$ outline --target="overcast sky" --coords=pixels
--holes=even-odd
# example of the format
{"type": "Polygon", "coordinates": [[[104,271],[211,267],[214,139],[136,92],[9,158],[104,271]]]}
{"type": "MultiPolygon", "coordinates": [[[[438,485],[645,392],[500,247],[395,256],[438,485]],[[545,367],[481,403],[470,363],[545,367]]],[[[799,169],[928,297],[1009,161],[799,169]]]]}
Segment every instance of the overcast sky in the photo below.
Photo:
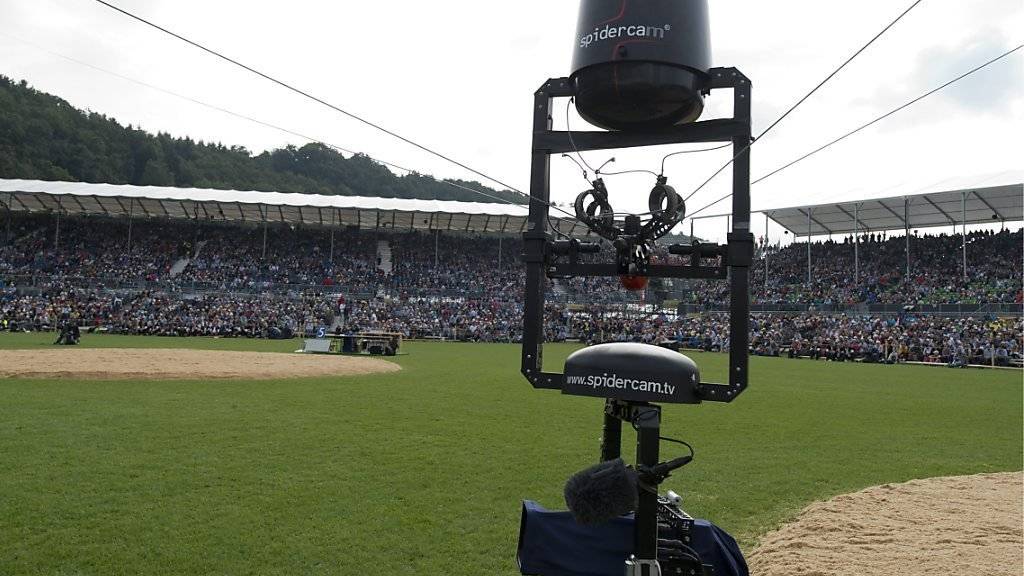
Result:
{"type": "MultiPolygon", "coordinates": [[[[546,79],[569,74],[578,2],[566,0],[469,1],[355,0],[111,0],[122,7],[433,148],[523,190],[528,190],[532,92],[546,79]]],[[[191,103],[57,57],[41,48],[340,146],[440,177],[480,178],[234,67],[89,0],[0,0],[0,72],[87,108],[149,130],[244,146],[256,152],[305,140],[191,103]]],[[[753,188],[753,209],[877,196],[896,185],[926,186],[953,176],[982,175],[1023,168],[1024,62],[1021,52],[753,188]]],[[[1024,41],[1024,3],[1020,0],[926,0],[752,150],[755,178],[1024,41]]],[[[911,1],[711,0],[713,66],[736,66],[753,80],[755,127],[757,133],[909,5],[911,1]]],[[[724,151],[670,158],[667,175],[684,196],[731,157],[724,151]]],[[[641,210],[654,177],[636,175],[607,178],[615,210],[641,210]]],[[[586,186],[574,164],[554,157],[552,199],[567,202],[586,186]]],[[[617,169],[657,168],[664,149],[615,151],[617,169]]],[[[730,191],[727,172],[691,199],[690,212],[730,191]]],[[[730,93],[710,98],[704,119],[730,113],[730,93]]],[[[565,126],[564,108],[559,107],[555,127],[565,126]]],[[[573,112],[570,122],[575,130],[586,126],[573,112]]],[[[614,154],[592,153],[592,165],[614,154]]],[[[705,213],[727,212],[726,203],[705,213]]],[[[764,221],[755,219],[755,232],[761,233],[764,221]]]]}

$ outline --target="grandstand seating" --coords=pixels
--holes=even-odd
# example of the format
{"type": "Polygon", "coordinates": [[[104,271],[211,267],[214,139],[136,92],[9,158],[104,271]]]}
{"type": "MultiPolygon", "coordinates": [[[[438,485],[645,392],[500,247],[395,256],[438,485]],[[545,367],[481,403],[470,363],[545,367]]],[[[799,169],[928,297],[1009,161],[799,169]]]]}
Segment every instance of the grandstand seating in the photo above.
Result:
{"type": "MultiPolygon", "coordinates": [[[[519,239],[415,232],[336,230],[333,237],[327,229],[160,220],[135,220],[130,239],[127,220],[104,217],[63,218],[58,233],[52,216],[16,214],[0,236],[0,328],[41,329],[54,326],[62,316],[77,318],[84,325],[131,333],[170,335],[260,336],[271,326],[286,326],[297,332],[321,326],[389,330],[411,336],[514,341],[519,335],[523,282],[519,239]],[[388,246],[390,274],[380,263],[381,246],[388,246]]],[[[852,306],[848,315],[756,315],[752,324],[752,353],[871,360],[901,359],[980,360],[1004,364],[1020,355],[1020,320],[994,323],[984,319],[911,315],[871,316],[856,313],[860,304],[1021,304],[1022,233],[1018,232],[974,232],[967,237],[971,264],[966,282],[961,275],[960,236],[925,236],[911,238],[912,274],[905,276],[904,238],[862,237],[860,247],[860,282],[852,282],[853,239],[812,244],[812,283],[806,283],[806,244],[761,248],[752,275],[754,304],[852,306]],[[769,281],[764,282],[766,255],[769,281]]],[[[723,305],[727,295],[724,283],[655,284],[646,295],[622,291],[615,279],[586,278],[553,281],[546,329],[550,340],[677,340],[706,350],[727,348],[727,324],[719,314],[690,319],[640,304],[672,300],[704,306],[723,305]]]]}

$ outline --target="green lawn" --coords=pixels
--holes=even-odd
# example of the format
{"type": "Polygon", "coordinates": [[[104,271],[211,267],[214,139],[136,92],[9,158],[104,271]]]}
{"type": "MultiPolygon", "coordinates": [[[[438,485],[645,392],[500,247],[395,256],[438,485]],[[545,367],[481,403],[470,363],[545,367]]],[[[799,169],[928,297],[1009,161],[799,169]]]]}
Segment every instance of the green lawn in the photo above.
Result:
{"type": "MultiPolygon", "coordinates": [[[[10,379],[0,381],[0,575],[227,574],[437,574],[452,575],[513,574],[520,498],[559,508],[563,480],[598,457],[602,401],[533,390],[518,373],[518,346],[408,343],[401,373],[367,377],[258,381],[114,382],[10,379]]],[[[1022,385],[1020,372],[818,363],[780,359],[752,359],[752,387],[732,405],[666,406],[664,433],[691,441],[698,457],[664,485],[684,495],[686,510],[728,528],[749,549],[760,535],[788,519],[808,503],[868,486],[922,477],[1022,469],[1022,385]]],[[[85,347],[185,347],[292,352],[298,342],[85,336],[85,347]]],[[[0,348],[48,347],[49,335],[0,335],[0,348]]],[[[695,355],[708,377],[724,371],[725,356],[695,355]]],[[[547,347],[555,362],[571,350],[567,345],[547,347]]],[[[663,456],[674,456],[672,445],[664,445],[663,456]]]]}

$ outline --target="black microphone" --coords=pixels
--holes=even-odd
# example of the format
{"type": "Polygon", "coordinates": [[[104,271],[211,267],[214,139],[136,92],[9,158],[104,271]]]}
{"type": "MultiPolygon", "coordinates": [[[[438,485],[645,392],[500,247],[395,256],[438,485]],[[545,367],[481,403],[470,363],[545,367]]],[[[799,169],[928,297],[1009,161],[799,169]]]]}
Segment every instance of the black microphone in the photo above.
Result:
{"type": "Polygon", "coordinates": [[[564,493],[566,503],[576,522],[586,525],[603,523],[636,510],[638,497],[637,482],[637,472],[625,465],[622,458],[602,462],[575,474],[566,481],[564,493]]]}
{"type": "Polygon", "coordinates": [[[672,473],[671,472],[689,463],[693,460],[693,455],[687,455],[670,461],[660,463],[650,468],[642,468],[640,474],[645,482],[659,484],[672,473]]]}

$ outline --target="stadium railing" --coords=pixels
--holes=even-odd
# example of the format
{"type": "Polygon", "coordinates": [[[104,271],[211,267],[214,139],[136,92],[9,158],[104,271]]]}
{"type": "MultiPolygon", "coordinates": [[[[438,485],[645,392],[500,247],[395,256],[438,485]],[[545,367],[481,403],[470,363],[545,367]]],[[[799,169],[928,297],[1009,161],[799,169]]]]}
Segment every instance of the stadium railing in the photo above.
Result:
{"type": "MultiPolygon", "coordinates": [[[[343,295],[348,301],[369,300],[381,297],[461,302],[466,300],[495,299],[504,301],[511,305],[517,304],[520,293],[515,289],[503,289],[495,291],[421,289],[388,286],[379,286],[371,291],[350,290],[341,285],[281,283],[254,280],[244,285],[222,282],[179,281],[173,280],[148,281],[109,277],[93,277],[38,274],[2,274],[0,278],[0,286],[13,286],[26,293],[35,293],[52,288],[124,292],[143,290],[188,296],[209,294],[248,297],[263,295],[297,298],[305,294],[343,295]]],[[[797,313],[898,314],[907,310],[910,305],[914,313],[944,315],[1021,315],[1023,304],[1007,302],[940,304],[892,303],[887,304],[867,303],[842,304],[824,303],[764,302],[751,304],[751,312],[780,313],[797,313]]],[[[588,294],[561,293],[549,295],[552,303],[567,305],[634,305],[640,302],[639,296],[632,293],[613,293],[596,296],[588,294]]],[[[728,305],[719,303],[699,304],[679,303],[677,309],[680,314],[708,312],[728,312],[728,305]]]]}
{"type": "MultiPolygon", "coordinates": [[[[909,311],[919,314],[952,315],[1020,315],[1022,311],[1022,304],[1016,303],[931,304],[866,304],[862,303],[852,304],[804,304],[784,302],[785,303],[751,304],[751,311],[769,313],[799,312],[804,313],[835,313],[885,315],[897,314],[909,311]]],[[[728,312],[728,306],[723,304],[679,304],[680,315],[706,312],[728,312]]]]}

